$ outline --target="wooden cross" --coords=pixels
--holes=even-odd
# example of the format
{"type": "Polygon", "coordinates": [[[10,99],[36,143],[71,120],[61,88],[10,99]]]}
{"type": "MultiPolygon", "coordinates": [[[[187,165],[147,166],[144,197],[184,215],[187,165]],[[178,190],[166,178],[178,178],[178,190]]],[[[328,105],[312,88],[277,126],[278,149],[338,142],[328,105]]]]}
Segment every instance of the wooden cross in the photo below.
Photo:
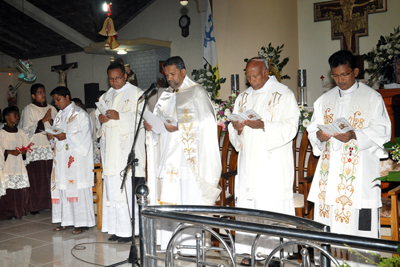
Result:
{"type": "Polygon", "coordinates": [[[166,173],[171,175],[170,179],[170,183],[172,183],[173,177],[173,175],[177,175],[177,172],[173,172],[174,168],[173,166],[171,170],[172,171],[166,171],[168,172],[166,173]]]}
{"type": "Polygon", "coordinates": [[[340,39],[341,43],[341,49],[350,51],[355,55],[359,55],[359,36],[368,36],[368,14],[387,11],[386,0],[337,0],[333,1],[314,3],[314,22],[318,21],[331,20],[331,40],[340,39]]]}
{"type": "Polygon", "coordinates": [[[60,87],[60,83],[65,83],[63,86],[66,86],[66,77],[66,73],[70,70],[78,67],[78,63],[77,62],[71,63],[66,63],[66,56],[64,55],[61,56],[61,61],[62,61],[61,65],[51,66],[51,70],[52,72],[57,71],[55,72],[59,73],[59,84],[58,84],[60,87]]]}

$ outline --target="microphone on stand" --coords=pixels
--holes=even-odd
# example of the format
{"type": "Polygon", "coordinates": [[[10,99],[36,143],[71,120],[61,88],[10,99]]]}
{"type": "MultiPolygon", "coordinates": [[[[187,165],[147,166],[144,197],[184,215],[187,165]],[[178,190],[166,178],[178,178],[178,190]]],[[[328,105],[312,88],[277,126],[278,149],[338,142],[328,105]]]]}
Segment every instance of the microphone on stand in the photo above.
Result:
{"type": "Polygon", "coordinates": [[[141,101],[143,99],[155,89],[157,88],[157,84],[156,83],[152,83],[148,89],[139,97],[138,101],[141,101]]]}

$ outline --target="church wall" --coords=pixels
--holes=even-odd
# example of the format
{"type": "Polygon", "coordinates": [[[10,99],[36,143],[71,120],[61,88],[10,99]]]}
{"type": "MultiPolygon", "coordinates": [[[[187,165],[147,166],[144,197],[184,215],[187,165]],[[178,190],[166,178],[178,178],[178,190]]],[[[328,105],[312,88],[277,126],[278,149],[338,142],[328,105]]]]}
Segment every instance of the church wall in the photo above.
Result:
{"type": "MultiPolygon", "coordinates": [[[[308,99],[309,105],[313,105],[314,101],[326,90],[322,88],[320,77],[322,75],[327,78],[330,74],[330,69],[328,63],[329,56],[340,49],[340,40],[331,40],[331,21],[314,22],[313,7],[313,3],[322,1],[304,0],[298,0],[298,21],[299,49],[300,67],[307,70],[308,99]]],[[[361,55],[370,51],[375,47],[381,35],[388,35],[392,32],[394,28],[400,25],[399,17],[400,11],[400,1],[394,0],[387,0],[387,12],[368,14],[369,35],[364,37],[359,37],[359,50],[361,55]]],[[[377,89],[377,84],[373,86],[377,89]]],[[[364,64],[367,68],[367,63],[364,64]]]]}
{"type": "Polygon", "coordinates": [[[284,48],[280,58],[289,57],[289,61],[283,70],[283,74],[287,74],[292,78],[288,80],[282,82],[295,92],[297,92],[297,71],[299,63],[298,57],[297,12],[297,2],[293,0],[282,0],[278,1],[268,0],[254,0],[250,1],[236,0],[218,0],[213,2],[214,8],[214,21],[219,65],[221,77],[227,78],[226,83],[222,85],[221,98],[226,99],[230,93],[231,80],[230,80],[231,74],[239,74],[240,92],[245,91],[246,78],[243,70],[245,67],[244,59],[258,56],[258,52],[262,46],[267,46],[271,42],[274,47],[284,44],[284,48]]]}

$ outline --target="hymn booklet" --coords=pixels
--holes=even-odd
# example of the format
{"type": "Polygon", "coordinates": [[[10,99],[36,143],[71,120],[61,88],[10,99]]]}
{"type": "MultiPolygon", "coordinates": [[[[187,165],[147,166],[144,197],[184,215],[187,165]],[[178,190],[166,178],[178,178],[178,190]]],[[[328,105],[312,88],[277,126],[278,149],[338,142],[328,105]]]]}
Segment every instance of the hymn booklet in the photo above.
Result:
{"type": "Polygon", "coordinates": [[[236,114],[232,114],[228,115],[229,120],[232,121],[239,121],[239,123],[240,123],[245,120],[255,120],[262,119],[255,111],[251,109],[252,110],[248,110],[242,113],[236,114]]]}
{"type": "Polygon", "coordinates": [[[352,130],[354,131],[354,129],[347,119],[343,117],[336,119],[333,123],[326,125],[319,125],[318,123],[317,127],[324,132],[330,135],[332,135],[336,133],[345,133],[352,130]]]}
{"type": "Polygon", "coordinates": [[[100,101],[95,103],[101,114],[105,115],[107,110],[108,110],[108,107],[104,101],[100,101]]]}
{"type": "Polygon", "coordinates": [[[165,125],[172,125],[177,126],[177,121],[173,118],[169,116],[162,116],[160,113],[158,116],[154,114],[149,111],[145,111],[143,115],[144,119],[150,124],[154,127],[153,128],[152,131],[156,134],[162,133],[163,132],[167,132],[165,125]]]}
{"type": "Polygon", "coordinates": [[[56,126],[51,126],[47,128],[46,127],[45,132],[53,135],[56,135],[64,132],[64,130],[60,128],[59,128],[56,126]]]}

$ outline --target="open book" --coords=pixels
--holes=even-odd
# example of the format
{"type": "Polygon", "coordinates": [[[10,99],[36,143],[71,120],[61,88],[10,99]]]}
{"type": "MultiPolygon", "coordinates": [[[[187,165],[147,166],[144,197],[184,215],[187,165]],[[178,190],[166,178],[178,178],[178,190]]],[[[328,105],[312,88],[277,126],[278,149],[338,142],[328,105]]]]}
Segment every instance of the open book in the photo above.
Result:
{"type": "Polygon", "coordinates": [[[332,135],[336,133],[345,133],[354,129],[347,119],[343,117],[336,119],[334,122],[328,125],[317,125],[318,128],[324,132],[330,135],[332,135]]]}
{"type": "Polygon", "coordinates": [[[157,134],[165,132],[167,132],[167,131],[164,124],[168,125],[172,125],[177,126],[177,121],[172,118],[173,117],[158,115],[158,116],[146,110],[143,116],[146,121],[153,126],[153,132],[157,134]]]}
{"type": "Polygon", "coordinates": [[[253,110],[248,110],[242,113],[236,114],[232,114],[228,115],[228,119],[231,121],[239,121],[239,123],[240,123],[245,120],[254,120],[263,119],[253,110]]]}
{"type": "Polygon", "coordinates": [[[48,127],[46,130],[45,128],[45,132],[53,135],[56,135],[64,132],[64,130],[55,126],[52,126],[48,127]]]}

